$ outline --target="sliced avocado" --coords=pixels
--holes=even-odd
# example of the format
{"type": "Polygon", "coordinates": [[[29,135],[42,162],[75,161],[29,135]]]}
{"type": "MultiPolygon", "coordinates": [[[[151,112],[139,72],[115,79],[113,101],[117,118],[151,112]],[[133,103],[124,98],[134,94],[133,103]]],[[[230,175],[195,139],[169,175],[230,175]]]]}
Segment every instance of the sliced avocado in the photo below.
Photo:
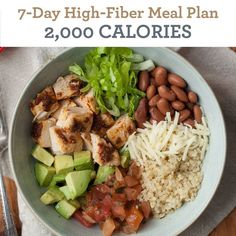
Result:
{"type": "Polygon", "coordinates": [[[59,155],[55,156],[55,161],[54,165],[56,169],[56,173],[59,174],[65,174],[69,172],[73,171],[74,167],[73,159],[72,156],[68,155],[59,155]]]}
{"type": "Polygon", "coordinates": [[[91,152],[89,151],[83,151],[79,152],[75,152],[74,155],[74,165],[76,170],[81,171],[79,170],[93,169],[94,167],[94,165],[93,160],[91,156],[91,152]]]}
{"type": "Polygon", "coordinates": [[[36,145],[33,149],[31,154],[32,154],[33,157],[44,164],[48,166],[51,166],[52,165],[54,161],[54,157],[46,150],[38,145],[36,145]]]}
{"type": "Polygon", "coordinates": [[[54,186],[55,187],[50,187],[41,197],[40,199],[45,205],[52,204],[61,200],[64,198],[64,194],[60,191],[58,187],[54,186]]]}
{"type": "Polygon", "coordinates": [[[49,186],[54,186],[58,184],[58,183],[62,183],[65,182],[65,176],[67,175],[63,174],[55,174],[52,179],[49,186]]]}
{"type": "Polygon", "coordinates": [[[73,196],[72,200],[73,199],[75,199],[77,197],[81,196],[86,190],[91,179],[91,174],[92,170],[83,170],[81,171],[76,171],[68,173],[65,179],[66,179],[67,186],[68,186],[73,196]]]}
{"type": "Polygon", "coordinates": [[[38,162],[35,165],[35,175],[38,182],[40,186],[44,186],[47,187],[51,181],[56,172],[55,168],[53,167],[49,167],[45,165],[38,162]]]}
{"type": "Polygon", "coordinates": [[[69,200],[68,202],[75,207],[77,208],[75,209],[79,209],[80,208],[80,204],[78,200],[74,199],[75,200],[69,200]]]}
{"type": "Polygon", "coordinates": [[[127,150],[126,150],[122,152],[121,155],[121,166],[124,168],[128,168],[130,164],[130,160],[131,160],[129,151],[127,150]]]}
{"type": "Polygon", "coordinates": [[[71,204],[67,201],[66,200],[62,200],[60,201],[59,201],[55,207],[56,211],[62,216],[67,219],[69,219],[73,214],[76,210],[76,207],[71,204]]]}
{"type": "Polygon", "coordinates": [[[112,175],[115,171],[115,167],[111,166],[99,166],[96,177],[94,182],[95,186],[96,184],[100,184],[106,181],[110,175],[112,175]]]}
{"type": "Polygon", "coordinates": [[[63,192],[67,200],[69,200],[73,198],[72,192],[71,194],[69,187],[68,189],[68,186],[62,186],[64,187],[60,187],[59,190],[63,192]]]}

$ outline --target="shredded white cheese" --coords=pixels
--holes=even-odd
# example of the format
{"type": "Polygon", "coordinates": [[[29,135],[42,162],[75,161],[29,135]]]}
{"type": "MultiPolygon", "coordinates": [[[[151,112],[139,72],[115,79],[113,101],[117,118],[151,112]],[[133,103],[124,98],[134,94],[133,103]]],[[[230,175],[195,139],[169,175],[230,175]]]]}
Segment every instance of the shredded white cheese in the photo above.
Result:
{"type": "Polygon", "coordinates": [[[158,123],[155,122],[152,124],[146,121],[144,129],[138,129],[137,132],[130,136],[126,144],[128,148],[131,155],[131,158],[136,160],[142,165],[143,161],[150,160],[156,160],[159,165],[161,165],[161,158],[169,158],[178,156],[184,161],[192,155],[196,155],[195,150],[200,150],[201,159],[205,158],[204,157],[205,153],[208,142],[209,130],[204,117],[202,124],[195,123],[195,128],[181,124],[178,124],[179,115],[180,114],[176,112],[173,122],[171,119],[170,114],[167,114],[165,121],[162,121],[158,123]]]}
{"type": "Polygon", "coordinates": [[[202,119],[202,124],[195,123],[195,129],[188,125],[178,124],[179,115],[177,112],[172,122],[170,114],[167,114],[165,121],[152,124],[146,121],[144,129],[138,129],[136,133],[132,134],[129,138],[124,148],[128,148],[131,156],[141,168],[142,174],[141,184],[143,189],[139,196],[139,201],[149,201],[155,217],[162,218],[170,212],[180,207],[185,202],[192,200],[196,197],[198,191],[203,177],[201,168],[203,159],[208,145],[209,131],[205,118],[202,119]]]}

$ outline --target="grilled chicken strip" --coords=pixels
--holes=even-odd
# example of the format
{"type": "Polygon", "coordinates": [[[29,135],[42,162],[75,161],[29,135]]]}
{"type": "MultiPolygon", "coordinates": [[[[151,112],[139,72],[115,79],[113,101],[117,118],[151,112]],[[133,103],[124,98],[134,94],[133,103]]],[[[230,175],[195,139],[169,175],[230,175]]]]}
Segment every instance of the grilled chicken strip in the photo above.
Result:
{"type": "Polygon", "coordinates": [[[107,165],[116,166],[120,165],[120,157],[118,152],[111,144],[111,143],[106,142],[105,139],[102,138],[95,134],[90,133],[91,138],[92,148],[93,157],[94,161],[100,165],[107,165]]]}
{"type": "Polygon", "coordinates": [[[86,132],[85,133],[81,133],[81,136],[84,142],[84,149],[92,152],[93,150],[91,139],[91,137],[90,133],[86,132]]]}
{"type": "Polygon", "coordinates": [[[58,100],[60,100],[76,96],[78,96],[80,92],[79,88],[80,89],[82,82],[80,81],[78,76],[71,74],[73,75],[68,75],[64,77],[59,77],[55,83],[53,84],[53,88],[55,92],[56,98],[58,100]]]}
{"type": "Polygon", "coordinates": [[[96,99],[94,96],[93,90],[91,89],[88,93],[84,94],[82,94],[79,96],[75,98],[74,97],[74,101],[78,106],[86,108],[90,110],[94,113],[97,114],[98,112],[97,104],[96,99]]]}
{"type": "Polygon", "coordinates": [[[76,107],[77,105],[70,99],[66,99],[59,102],[59,109],[56,110],[51,116],[57,119],[58,119],[60,114],[62,110],[63,109],[67,108],[76,107]]]}
{"type": "Polygon", "coordinates": [[[58,118],[57,125],[58,126],[71,131],[72,132],[78,132],[76,131],[83,132],[88,132],[92,129],[91,128],[93,121],[93,114],[90,110],[80,107],[72,107],[68,108],[62,109],[58,118]]]}
{"type": "Polygon", "coordinates": [[[83,146],[83,142],[82,140],[79,132],[74,132],[74,133],[67,130],[67,131],[59,127],[54,126],[49,129],[50,136],[51,142],[51,148],[53,153],[57,155],[68,154],[81,151],[83,146]]]}
{"type": "Polygon", "coordinates": [[[39,93],[37,95],[35,99],[30,103],[30,107],[31,111],[35,117],[34,120],[38,120],[47,119],[50,115],[50,114],[54,112],[59,108],[59,104],[56,98],[53,88],[50,86],[47,87],[39,93]]]}
{"type": "Polygon", "coordinates": [[[33,123],[32,130],[32,136],[35,142],[39,144],[42,147],[47,148],[51,147],[51,141],[49,133],[49,128],[56,125],[56,119],[52,118],[49,118],[49,119],[33,123]]]}
{"type": "Polygon", "coordinates": [[[120,148],[125,144],[128,139],[129,136],[135,131],[135,127],[134,123],[127,114],[126,114],[117,119],[114,125],[106,132],[107,136],[110,141],[115,147],[119,149],[120,148]]]}

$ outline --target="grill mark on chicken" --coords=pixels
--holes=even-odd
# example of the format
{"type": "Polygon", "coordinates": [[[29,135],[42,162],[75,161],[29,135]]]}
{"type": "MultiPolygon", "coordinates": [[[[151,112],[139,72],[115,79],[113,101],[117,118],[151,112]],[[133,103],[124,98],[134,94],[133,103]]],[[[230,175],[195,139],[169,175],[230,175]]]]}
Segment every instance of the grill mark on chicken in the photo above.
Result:
{"type": "Polygon", "coordinates": [[[116,145],[118,145],[119,146],[122,142],[121,138],[119,136],[116,141],[116,145]]]}
{"type": "Polygon", "coordinates": [[[106,122],[101,116],[101,114],[97,115],[95,115],[94,118],[92,126],[92,131],[102,137],[105,136],[106,132],[106,131],[114,124],[110,122],[106,122]]]}
{"type": "Polygon", "coordinates": [[[82,122],[79,122],[75,119],[73,119],[73,125],[72,125],[70,130],[73,132],[79,131],[79,132],[83,131],[82,132],[85,130],[83,126],[82,122]]]}
{"type": "Polygon", "coordinates": [[[73,75],[68,75],[64,77],[62,77],[62,76],[58,78],[56,82],[53,84],[53,88],[55,92],[57,100],[60,100],[76,96],[78,96],[80,92],[81,82],[78,77],[79,76],[73,75]]]}
{"type": "Polygon", "coordinates": [[[104,136],[106,132],[106,130],[107,130],[103,121],[100,116],[101,115],[96,115],[94,118],[94,120],[92,126],[92,130],[97,134],[100,136],[104,136]]]}
{"type": "Polygon", "coordinates": [[[72,79],[69,84],[70,89],[76,91],[78,91],[80,87],[78,83],[78,80],[74,79],[72,79]]]}
{"type": "Polygon", "coordinates": [[[113,145],[117,148],[119,149],[120,148],[124,145],[128,138],[135,130],[135,126],[133,122],[130,117],[129,118],[127,114],[125,115],[124,115],[119,118],[118,119],[112,127],[108,129],[106,133],[108,138],[113,145]]]}
{"type": "Polygon", "coordinates": [[[111,145],[106,145],[102,143],[100,143],[98,144],[99,148],[99,154],[101,155],[102,161],[104,161],[106,163],[112,160],[112,154],[115,150],[113,146],[111,145]]]}
{"type": "Polygon", "coordinates": [[[90,118],[89,120],[89,117],[84,117],[86,118],[82,121],[78,121],[78,120],[74,118],[72,123],[73,123],[70,129],[72,132],[82,132],[86,131],[86,126],[85,124],[89,122],[90,118]]]}
{"type": "Polygon", "coordinates": [[[62,140],[64,144],[72,144],[76,143],[76,139],[72,136],[66,137],[61,130],[58,129],[54,131],[57,133],[57,134],[62,140]]]}
{"type": "Polygon", "coordinates": [[[56,103],[57,103],[56,97],[54,92],[51,86],[48,86],[40,93],[36,96],[35,100],[30,103],[30,107],[31,109],[38,105],[42,102],[42,104],[45,112],[46,111],[50,111],[51,107],[56,103]]]}
{"type": "Polygon", "coordinates": [[[41,94],[37,95],[36,99],[35,100],[35,104],[37,105],[41,102],[42,102],[45,108],[45,109],[49,109],[51,105],[52,104],[56,102],[57,101],[55,95],[55,93],[54,93],[52,88],[51,87],[47,87],[41,94]]]}
{"type": "Polygon", "coordinates": [[[57,92],[57,96],[61,97],[63,95],[62,92],[57,92]]]}
{"type": "Polygon", "coordinates": [[[84,120],[84,123],[88,123],[90,119],[88,118],[90,117],[86,117],[84,120]]]}
{"type": "Polygon", "coordinates": [[[32,129],[31,132],[32,137],[36,140],[40,137],[42,130],[43,126],[42,123],[33,123],[32,129]]]}
{"type": "Polygon", "coordinates": [[[76,143],[76,139],[72,136],[69,136],[68,138],[68,142],[72,144],[75,144],[76,143]]]}
{"type": "Polygon", "coordinates": [[[134,129],[133,128],[129,126],[127,129],[128,133],[131,134],[136,130],[134,129]]]}

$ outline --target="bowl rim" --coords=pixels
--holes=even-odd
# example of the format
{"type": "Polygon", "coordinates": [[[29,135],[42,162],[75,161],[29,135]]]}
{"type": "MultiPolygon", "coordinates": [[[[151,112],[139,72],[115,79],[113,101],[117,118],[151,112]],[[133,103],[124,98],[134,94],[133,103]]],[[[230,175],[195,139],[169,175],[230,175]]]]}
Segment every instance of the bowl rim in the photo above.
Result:
{"type": "MultiPolygon", "coordinates": [[[[178,235],[179,234],[191,226],[200,216],[206,209],[213,198],[220,184],[225,166],[226,159],[227,145],[226,127],[224,118],[222,110],[216,97],[213,91],[206,80],[203,77],[199,71],[186,59],[183,56],[169,48],[163,47],[130,47],[134,50],[140,48],[158,48],[169,53],[170,55],[178,58],[178,60],[182,62],[188,66],[192,71],[198,75],[201,82],[205,83],[209,93],[215,101],[216,107],[219,112],[220,118],[222,124],[223,138],[222,136],[223,148],[224,149],[222,152],[224,157],[222,165],[220,169],[220,173],[218,174],[217,183],[212,191],[212,195],[209,198],[205,203],[201,210],[196,213],[194,219],[185,224],[180,227],[179,231],[174,234],[178,235]]],[[[20,195],[24,202],[31,211],[41,223],[45,226],[53,233],[60,236],[60,232],[53,228],[36,213],[34,209],[27,200],[23,191],[22,190],[15,172],[15,168],[13,162],[13,156],[12,152],[13,144],[13,130],[14,130],[16,114],[20,103],[26,91],[33,82],[35,77],[51,63],[57,58],[67,52],[76,48],[75,46],[71,48],[67,48],[59,53],[49,61],[40,66],[33,74],[29,80],[26,84],[19,97],[16,104],[10,124],[8,143],[9,143],[9,152],[10,164],[12,172],[17,188],[19,191],[20,195]]],[[[87,47],[90,48],[96,48],[94,47],[87,47]]],[[[82,46],[78,48],[83,48],[82,46]]]]}

